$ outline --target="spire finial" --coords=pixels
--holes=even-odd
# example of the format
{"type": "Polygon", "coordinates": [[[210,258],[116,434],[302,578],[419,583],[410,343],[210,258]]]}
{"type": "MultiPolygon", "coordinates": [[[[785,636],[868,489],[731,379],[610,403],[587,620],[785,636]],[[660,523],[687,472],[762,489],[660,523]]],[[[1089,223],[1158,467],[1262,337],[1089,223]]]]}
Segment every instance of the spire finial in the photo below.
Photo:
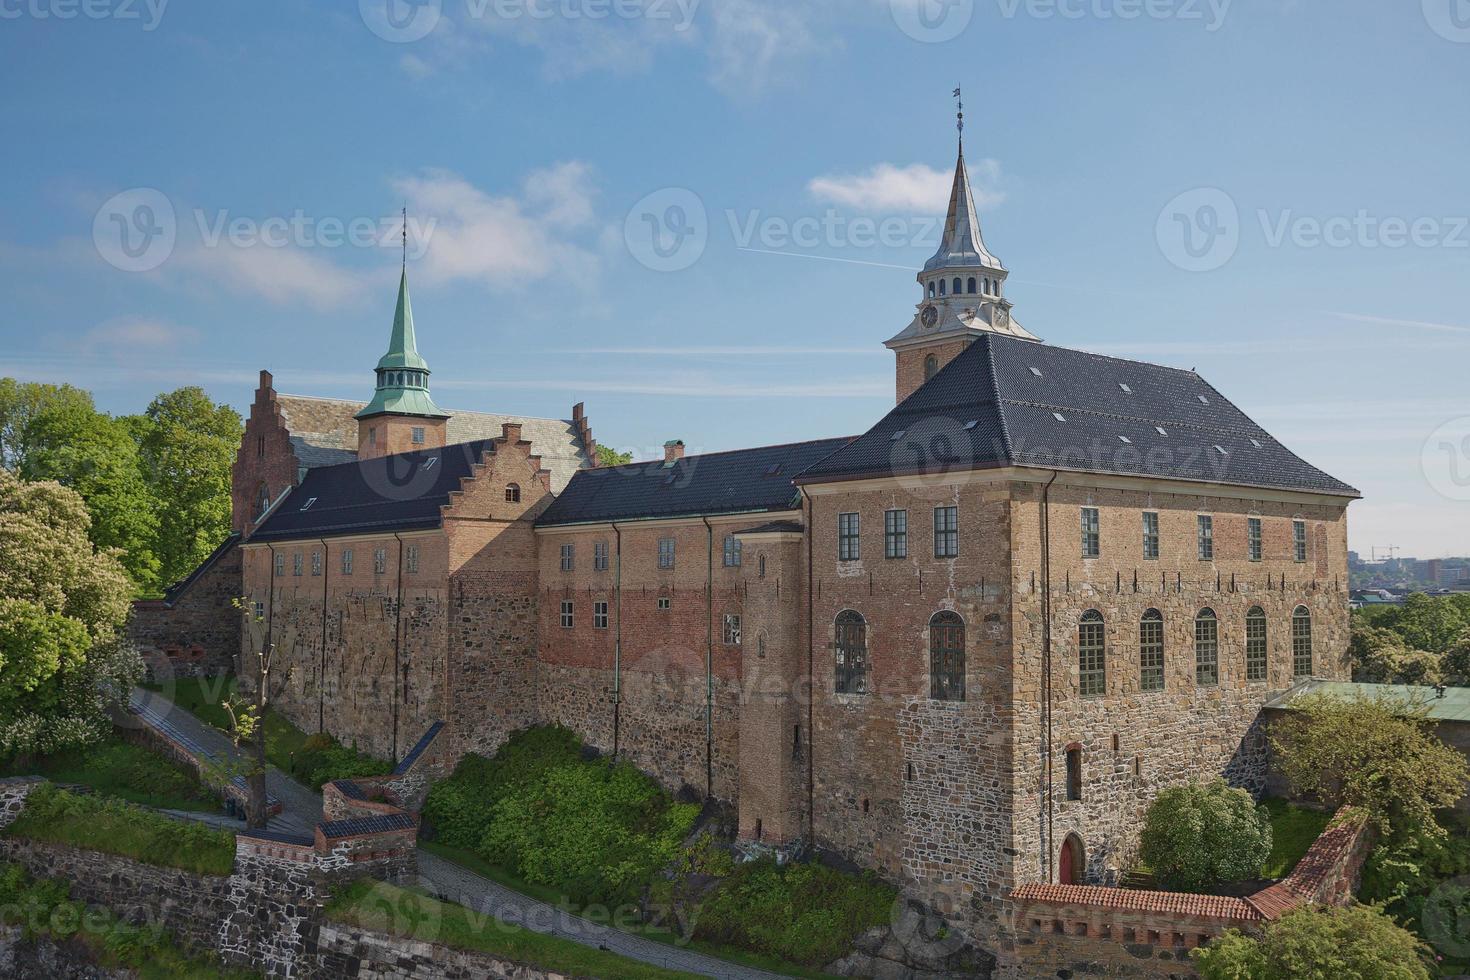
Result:
{"type": "Polygon", "coordinates": [[[406,206],[402,210],[402,230],[401,234],[402,240],[402,266],[406,270],[407,231],[406,210],[406,206]]]}
{"type": "Polygon", "coordinates": [[[957,126],[959,149],[962,154],[963,147],[963,107],[961,87],[957,86],[952,92],[957,104],[957,126]]]}

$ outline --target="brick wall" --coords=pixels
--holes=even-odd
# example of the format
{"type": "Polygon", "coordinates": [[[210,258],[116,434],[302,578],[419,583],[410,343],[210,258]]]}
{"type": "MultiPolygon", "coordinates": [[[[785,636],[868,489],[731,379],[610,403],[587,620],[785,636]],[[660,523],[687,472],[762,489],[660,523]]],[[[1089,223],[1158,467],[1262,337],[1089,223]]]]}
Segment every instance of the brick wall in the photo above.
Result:
{"type": "Polygon", "coordinates": [[[913,347],[896,351],[896,400],[901,402],[925,382],[924,362],[932,355],[936,358],[938,368],[942,368],[973,342],[973,338],[958,338],[952,340],[934,343],[921,347],[913,347]]]}
{"type": "Polygon", "coordinates": [[[259,384],[245,424],[241,446],[232,465],[232,529],[241,532],[251,532],[259,515],[262,489],[272,502],[286,489],[297,484],[300,464],[290,440],[290,434],[281,413],[269,371],[261,371],[259,384]]]}

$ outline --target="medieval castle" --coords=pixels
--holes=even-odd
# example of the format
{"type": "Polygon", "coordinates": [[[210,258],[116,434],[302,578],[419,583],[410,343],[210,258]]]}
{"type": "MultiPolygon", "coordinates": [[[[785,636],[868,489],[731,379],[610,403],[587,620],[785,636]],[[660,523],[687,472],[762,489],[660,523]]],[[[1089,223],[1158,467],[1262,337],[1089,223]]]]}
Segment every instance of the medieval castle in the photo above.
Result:
{"type": "Polygon", "coordinates": [[[1047,345],[1017,324],[1006,296],[1007,270],[983,243],[961,152],[940,247],[917,275],[921,295],[910,323],[886,343],[896,356],[896,407],[862,434],[689,457],[675,440],[660,460],[598,468],[593,433],[580,404],[566,421],[439,410],[430,393],[430,368],[418,352],[406,274],[370,402],[280,395],[263,371],[234,468],[233,534],[195,574],[138,611],[135,632],[159,671],[227,670],[244,641],[228,598],[246,596],[290,676],[276,705],[306,731],[324,731],[382,757],[400,757],[432,722],[444,721],[453,757],[492,752],[516,728],[554,722],[680,788],[733,805],[742,838],[778,847],[804,840],[874,869],[983,938],[1004,924],[1011,889],[1030,882],[1110,882],[1125,862],[1145,806],[1163,786],[1219,774],[1258,790],[1266,772],[1257,718],[1263,704],[1302,678],[1347,678],[1346,509],[1358,492],[1295,456],[1196,373],[1047,345]]]}

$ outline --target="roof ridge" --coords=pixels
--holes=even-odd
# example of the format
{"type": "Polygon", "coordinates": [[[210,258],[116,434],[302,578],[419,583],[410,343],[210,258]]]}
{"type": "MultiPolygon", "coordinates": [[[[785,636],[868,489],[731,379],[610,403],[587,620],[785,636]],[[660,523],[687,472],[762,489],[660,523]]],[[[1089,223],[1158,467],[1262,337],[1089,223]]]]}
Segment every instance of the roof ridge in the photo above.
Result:
{"type": "Polygon", "coordinates": [[[1118,363],[1135,365],[1188,375],[1203,381],[1203,377],[1196,370],[1155,363],[1155,362],[1106,354],[1080,347],[1074,347],[1028,340],[993,333],[989,335],[1025,344],[1029,347],[1040,347],[1073,352],[1118,363]]]}
{"type": "MultiPolygon", "coordinates": [[[[680,457],[676,462],[733,454],[816,444],[822,442],[841,440],[849,443],[858,436],[838,436],[836,437],[825,437],[737,449],[722,450],[680,457]]],[[[603,469],[614,469],[620,466],[641,466],[649,464],[665,465],[665,461],[657,459],[648,459],[610,466],[587,467],[588,471],[603,469]]]]}
{"type": "MultiPolygon", "coordinates": [[[[338,463],[328,464],[309,468],[308,473],[314,473],[349,466],[366,464],[379,459],[389,459],[419,455],[417,456],[440,458],[443,452],[458,447],[480,444],[493,444],[496,440],[492,437],[462,441],[441,446],[380,455],[366,459],[356,458],[338,463]]],[[[305,484],[298,484],[298,489],[305,484]]]]}
{"type": "Polygon", "coordinates": [[[989,372],[992,392],[994,396],[993,403],[996,409],[996,415],[998,420],[1003,454],[1006,460],[1014,461],[1009,425],[1005,413],[1005,402],[1000,393],[998,377],[998,373],[995,368],[994,353],[990,346],[990,336],[981,339],[986,343],[987,365],[989,372]]]}
{"type": "MultiPolygon", "coordinates": [[[[531,421],[551,421],[572,424],[572,420],[562,418],[535,416],[522,413],[460,409],[442,409],[449,415],[503,416],[531,421]]],[[[277,398],[290,398],[347,405],[364,406],[369,403],[363,400],[322,396],[296,394],[285,392],[277,392],[277,398]]]]}

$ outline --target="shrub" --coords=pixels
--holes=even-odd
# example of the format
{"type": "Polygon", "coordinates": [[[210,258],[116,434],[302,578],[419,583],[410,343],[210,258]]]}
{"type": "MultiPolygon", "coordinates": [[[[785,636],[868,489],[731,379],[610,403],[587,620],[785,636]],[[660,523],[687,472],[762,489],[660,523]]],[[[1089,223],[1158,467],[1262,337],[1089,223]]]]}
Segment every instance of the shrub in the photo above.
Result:
{"type": "Polygon", "coordinates": [[[389,763],[364,754],[354,748],[343,746],[328,734],[318,733],[306,738],[291,760],[292,774],[319,792],[325,783],[340,779],[381,775],[391,772],[392,767],[389,763]]]}
{"type": "Polygon", "coordinates": [[[1176,890],[1199,891],[1257,876],[1272,847],[1271,825],[1265,809],[1257,806],[1246,791],[1228,787],[1222,779],[1167,789],[1160,793],[1149,807],[1142,833],[1141,858],[1165,887],[1176,890]]]}
{"type": "Polygon", "coordinates": [[[116,854],[151,864],[170,866],[206,874],[227,875],[234,867],[235,835],[194,822],[175,820],[121,800],[99,796],[75,794],[44,783],[30,793],[24,811],[5,829],[7,835],[54,842],[116,854]]]}
{"type": "Polygon", "coordinates": [[[1203,980],[1429,980],[1428,948],[1375,906],[1357,905],[1343,909],[1298,908],[1268,925],[1259,941],[1232,929],[1206,946],[1192,951],[1191,956],[1203,980]]]}
{"type": "Polygon", "coordinates": [[[1312,796],[1335,808],[1345,804],[1363,808],[1380,831],[1392,838],[1444,834],[1434,813],[1455,803],[1466,789],[1467,765],[1461,754],[1435,737],[1424,710],[1392,697],[1341,699],[1315,693],[1294,699],[1290,710],[1271,726],[1270,739],[1277,764],[1296,792],[1312,796]]]}
{"type": "Polygon", "coordinates": [[[854,876],[817,864],[778,865],[771,859],[740,865],[701,906],[695,928],[696,938],[724,945],[741,947],[811,967],[820,967],[846,954],[857,937],[867,929],[888,923],[897,896],[894,890],[869,874],[854,876]]]}

